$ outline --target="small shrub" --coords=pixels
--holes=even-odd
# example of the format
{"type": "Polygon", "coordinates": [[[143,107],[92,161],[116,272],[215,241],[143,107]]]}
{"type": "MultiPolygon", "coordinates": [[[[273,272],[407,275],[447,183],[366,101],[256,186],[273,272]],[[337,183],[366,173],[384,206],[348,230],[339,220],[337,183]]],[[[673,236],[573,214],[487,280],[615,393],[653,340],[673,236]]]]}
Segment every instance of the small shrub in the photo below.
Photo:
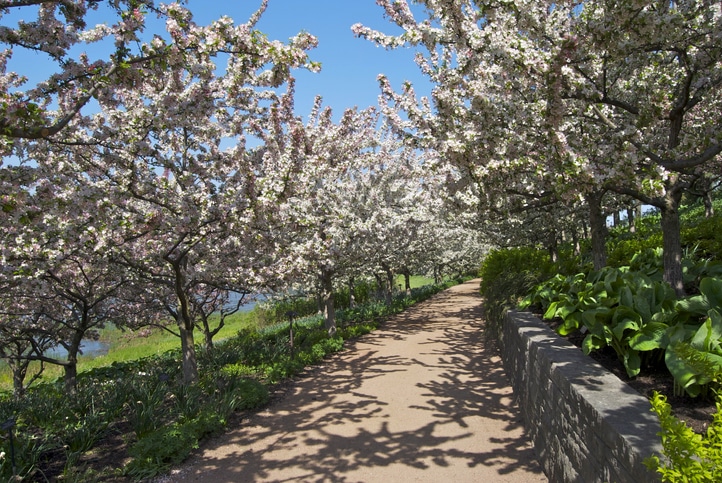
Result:
{"type": "Polygon", "coordinates": [[[253,379],[244,378],[242,379],[234,380],[232,394],[240,398],[235,408],[237,410],[250,410],[259,408],[267,404],[270,398],[268,390],[263,384],[253,379]]]}
{"type": "Polygon", "coordinates": [[[717,215],[710,218],[700,218],[693,224],[689,226],[684,226],[681,231],[682,242],[684,246],[697,249],[699,257],[714,258],[719,260],[722,255],[722,215],[717,215]]]}
{"type": "Polygon", "coordinates": [[[151,478],[167,471],[174,465],[178,464],[188,457],[192,449],[197,448],[199,439],[206,435],[218,432],[225,426],[225,420],[217,414],[203,411],[196,418],[181,422],[176,422],[160,428],[137,441],[129,450],[132,459],[126,468],[126,474],[136,480],[151,478]]]}
{"type": "Polygon", "coordinates": [[[253,367],[243,363],[229,364],[221,368],[221,375],[226,379],[230,379],[242,377],[246,377],[251,376],[257,373],[257,369],[253,367]]]}
{"type": "Polygon", "coordinates": [[[662,244],[662,236],[661,231],[654,233],[650,233],[647,237],[636,236],[632,238],[628,238],[616,240],[613,239],[608,242],[607,247],[608,252],[607,265],[613,267],[631,266],[630,265],[634,256],[640,253],[661,250],[662,244]]]}
{"type": "Polygon", "coordinates": [[[663,481],[671,483],[686,482],[717,482],[722,481],[722,395],[718,396],[716,405],[717,409],[712,422],[705,435],[697,434],[682,421],[672,415],[670,405],[666,402],[666,397],[655,392],[651,400],[652,410],[658,415],[662,429],[661,434],[664,460],[656,454],[647,458],[644,463],[651,470],[661,474],[663,481]]]}
{"type": "Polygon", "coordinates": [[[534,248],[514,248],[510,249],[496,250],[490,252],[484,260],[480,269],[481,282],[480,287],[481,294],[485,299],[484,307],[487,323],[485,327],[486,338],[493,340],[498,338],[501,331],[501,326],[504,314],[507,309],[514,307],[538,284],[557,273],[557,266],[550,261],[548,253],[534,248]]]}

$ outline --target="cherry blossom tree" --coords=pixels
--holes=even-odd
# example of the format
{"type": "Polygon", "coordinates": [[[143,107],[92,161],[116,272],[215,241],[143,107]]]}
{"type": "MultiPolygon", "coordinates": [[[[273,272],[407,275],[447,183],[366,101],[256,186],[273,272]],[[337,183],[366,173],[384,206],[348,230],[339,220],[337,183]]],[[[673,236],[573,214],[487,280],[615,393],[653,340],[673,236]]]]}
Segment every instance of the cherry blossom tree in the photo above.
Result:
{"type": "MultiPolygon", "coordinates": [[[[47,238],[49,233],[58,234],[52,253],[34,239],[15,245],[35,279],[58,283],[44,266],[37,265],[31,251],[39,249],[49,261],[62,260],[67,248],[94,247],[79,253],[78,268],[109,260],[131,275],[134,294],[113,295],[113,301],[145,301],[143,313],[172,314],[181,337],[184,381],[192,384],[198,377],[193,334],[208,290],[246,292],[262,283],[264,273],[253,272],[259,260],[251,255],[256,247],[255,227],[264,216],[258,202],[275,184],[273,169],[264,170],[262,149],[247,149],[246,142],[255,125],[269,122],[269,108],[278,98],[276,91],[288,78],[292,67],[318,68],[308,60],[306,51],[316,45],[313,36],[301,33],[286,44],[268,39],[254,28],[266,5],[265,1],[248,23],[236,25],[227,16],[205,27],[195,24],[191,13],[176,3],[157,7],[157,11],[166,19],[166,32],[145,43],[139,42],[137,63],[125,54],[126,36],[117,38],[123,61],[110,67],[122,82],[101,69],[103,82],[91,93],[99,112],[79,115],[79,105],[69,100],[79,91],[71,89],[65,98],[52,93],[60,112],[74,113],[61,128],[39,136],[17,133],[12,135],[39,138],[15,151],[21,165],[30,170],[38,195],[53,201],[41,217],[46,226],[33,231],[20,228],[21,236],[47,238]],[[61,180],[52,173],[68,174],[61,180]],[[69,185],[78,195],[70,196],[69,185]]],[[[8,182],[4,203],[15,208],[23,195],[8,182]]],[[[142,19],[139,11],[131,10],[130,17],[142,19]]],[[[46,108],[41,121],[45,122],[52,113],[46,108]]],[[[14,212],[29,211],[23,205],[14,212]]],[[[94,32],[107,32],[99,26],[94,32]]]]}
{"type": "Polygon", "coordinates": [[[164,60],[161,52],[150,54],[133,50],[145,29],[148,16],[164,16],[168,13],[156,7],[153,1],[136,0],[102,1],[62,1],[35,0],[31,1],[1,1],[0,8],[3,24],[0,28],[0,42],[4,47],[0,60],[0,96],[2,100],[0,126],[3,136],[3,155],[23,146],[19,139],[39,139],[57,135],[89,104],[113,85],[126,83],[125,73],[129,65],[145,66],[164,60]],[[32,53],[36,62],[47,63],[49,75],[44,79],[28,79],[29,73],[7,70],[15,54],[32,53]],[[88,18],[94,10],[102,10],[109,22],[97,25],[88,25],[88,18]],[[87,52],[92,44],[98,55],[92,58],[87,52]],[[36,20],[13,20],[32,18],[36,20]]]}
{"type": "Polygon", "coordinates": [[[539,200],[547,194],[564,203],[585,196],[596,213],[599,194],[610,189],[630,195],[662,209],[665,250],[665,279],[681,293],[681,277],[678,206],[682,194],[701,173],[719,171],[719,143],[720,30],[720,5],[715,2],[673,2],[661,5],[644,2],[548,2],[537,0],[510,3],[458,0],[422,1],[427,17],[418,21],[407,1],[379,1],[389,19],[404,30],[401,35],[386,35],[359,25],[353,27],[357,34],[392,49],[401,45],[423,46],[428,54],[416,56],[420,67],[436,85],[430,101],[417,99],[409,83],[397,94],[382,76],[382,90],[392,106],[405,114],[396,116],[398,129],[417,143],[434,146],[445,160],[460,168],[489,212],[506,209],[509,193],[539,200]]]}

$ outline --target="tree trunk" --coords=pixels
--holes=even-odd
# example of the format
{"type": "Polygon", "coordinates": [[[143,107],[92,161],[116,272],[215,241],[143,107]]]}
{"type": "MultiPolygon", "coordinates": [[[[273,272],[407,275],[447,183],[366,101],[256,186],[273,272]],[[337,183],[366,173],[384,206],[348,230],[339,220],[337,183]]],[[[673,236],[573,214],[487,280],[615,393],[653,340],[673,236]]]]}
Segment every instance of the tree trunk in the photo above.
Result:
{"type": "Polygon", "coordinates": [[[711,191],[707,191],[703,197],[703,200],[705,208],[705,218],[712,218],[714,215],[714,209],[711,191]]]}
{"type": "Polygon", "coordinates": [[[383,279],[378,273],[374,273],[374,277],[376,282],[376,299],[379,300],[383,299],[384,295],[384,288],[383,290],[384,284],[383,279]]]}
{"type": "MultiPolygon", "coordinates": [[[[76,390],[77,384],[77,360],[84,333],[84,331],[76,330],[71,339],[70,344],[66,347],[68,352],[66,361],[63,363],[64,371],[64,381],[66,393],[72,393],[76,390]]],[[[82,326],[87,327],[87,323],[83,323],[82,326]]]]}
{"type": "Polygon", "coordinates": [[[559,258],[558,250],[557,237],[556,231],[552,229],[549,234],[548,239],[548,248],[550,259],[552,263],[556,263],[559,258]]]}
{"type": "Polygon", "coordinates": [[[14,397],[19,399],[24,395],[25,391],[24,381],[26,376],[29,363],[29,361],[21,360],[8,360],[8,364],[10,365],[12,372],[14,397]]]}
{"type": "Polygon", "coordinates": [[[178,307],[176,320],[181,338],[182,358],[183,382],[188,385],[198,383],[199,378],[193,333],[194,327],[193,319],[190,312],[190,302],[187,294],[185,290],[186,278],[184,271],[184,258],[178,259],[167,259],[174,269],[175,281],[175,294],[178,301],[178,307]]]}
{"type": "Polygon", "coordinates": [[[661,210],[661,224],[663,239],[663,251],[664,279],[675,291],[678,297],[685,296],[683,281],[682,266],[681,262],[682,254],[679,211],[679,204],[681,200],[681,190],[674,187],[667,190],[661,210]]]}
{"type": "Polygon", "coordinates": [[[407,268],[404,273],[405,287],[405,291],[407,295],[411,295],[410,276],[410,272],[407,268]]]}
{"type": "Polygon", "coordinates": [[[177,320],[181,339],[182,359],[182,363],[183,383],[187,385],[195,384],[199,379],[199,375],[197,365],[197,361],[195,349],[193,329],[188,330],[183,320],[177,320]]]}
{"type": "Polygon", "coordinates": [[[65,391],[70,394],[76,391],[77,385],[77,354],[71,356],[69,352],[67,360],[63,365],[64,369],[64,379],[65,391]]]}
{"type": "Polygon", "coordinates": [[[635,211],[634,207],[628,207],[627,210],[628,228],[630,233],[635,233],[636,231],[636,224],[635,211]]]}
{"type": "Polygon", "coordinates": [[[324,269],[321,275],[321,282],[323,306],[323,311],[325,327],[328,333],[329,337],[335,337],[337,329],[336,325],[333,292],[333,285],[332,272],[324,269]]]}
{"type": "Polygon", "coordinates": [[[386,305],[390,306],[392,304],[393,298],[394,280],[394,276],[393,272],[389,266],[383,263],[383,267],[385,271],[386,277],[385,301],[386,305]]]}
{"type": "Polygon", "coordinates": [[[574,248],[574,252],[573,252],[575,256],[579,256],[581,253],[581,244],[580,240],[579,235],[575,229],[573,232],[572,239],[574,248]]]}
{"type": "Polygon", "coordinates": [[[589,222],[591,230],[591,236],[592,254],[594,270],[600,270],[605,267],[607,262],[606,241],[607,232],[606,221],[602,208],[602,201],[605,191],[595,191],[586,195],[586,199],[589,210],[589,222]]]}
{"type": "Polygon", "coordinates": [[[203,326],[204,344],[206,352],[211,352],[213,349],[213,333],[210,328],[207,317],[203,321],[203,326]]]}
{"type": "Polygon", "coordinates": [[[354,308],[356,304],[355,303],[355,297],[354,293],[355,287],[355,281],[354,277],[350,277],[348,282],[349,298],[349,308],[354,308]]]}

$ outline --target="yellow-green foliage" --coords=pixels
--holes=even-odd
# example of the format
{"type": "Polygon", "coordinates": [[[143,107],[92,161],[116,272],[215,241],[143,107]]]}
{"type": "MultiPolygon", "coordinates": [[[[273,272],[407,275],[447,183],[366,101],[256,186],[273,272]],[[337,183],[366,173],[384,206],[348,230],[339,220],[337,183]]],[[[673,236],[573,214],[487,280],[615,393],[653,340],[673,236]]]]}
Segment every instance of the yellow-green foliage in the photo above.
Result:
{"type": "Polygon", "coordinates": [[[681,233],[682,241],[685,246],[696,249],[699,256],[706,258],[713,258],[719,260],[722,255],[722,215],[717,215],[710,218],[702,218],[698,220],[691,226],[683,226],[681,233]]]}
{"type": "Polygon", "coordinates": [[[485,300],[485,308],[487,323],[485,331],[488,337],[493,338],[499,335],[503,314],[508,308],[513,307],[538,284],[556,274],[579,269],[579,262],[575,257],[562,255],[563,263],[552,263],[548,253],[543,250],[531,247],[516,248],[493,250],[485,258],[480,268],[479,274],[481,278],[480,291],[485,300]]]}
{"type": "Polygon", "coordinates": [[[648,468],[661,474],[662,480],[671,483],[712,483],[722,481],[722,394],[717,399],[717,411],[705,435],[695,433],[685,422],[680,420],[672,414],[672,410],[665,396],[655,392],[651,400],[653,411],[657,413],[662,430],[660,434],[662,438],[663,456],[655,455],[651,456],[643,462],[648,468]]]}
{"type": "Polygon", "coordinates": [[[722,481],[722,395],[718,396],[716,405],[717,409],[712,422],[705,435],[697,434],[682,421],[672,415],[670,406],[667,402],[665,397],[656,392],[651,400],[652,408],[659,417],[662,429],[663,459],[656,455],[650,457],[645,460],[647,467],[661,474],[664,481],[672,483],[683,482],[687,483],[718,482],[722,481]]]}

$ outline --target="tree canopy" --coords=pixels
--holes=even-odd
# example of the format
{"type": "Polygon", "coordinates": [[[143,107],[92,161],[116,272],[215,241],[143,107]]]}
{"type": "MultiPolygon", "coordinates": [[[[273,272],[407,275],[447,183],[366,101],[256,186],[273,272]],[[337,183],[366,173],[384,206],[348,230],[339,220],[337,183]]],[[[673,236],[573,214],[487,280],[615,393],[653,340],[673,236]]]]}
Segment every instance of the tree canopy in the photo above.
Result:
{"type": "Polygon", "coordinates": [[[706,195],[718,184],[720,171],[722,8],[718,2],[564,1],[378,0],[398,35],[355,25],[352,32],[386,48],[416,48],[418,66],[434,85],[430,98],[418,97],[411,82],[395,88],[382,74],[380,105],[345,110],[337,121],[319,97],[307,121],[295,114],[295,69],[319,70],[310,53],[318,41],[305,31],[284,42],[270,39],[256,28],[268,1],[243,24],[226,17],[201,26],[183,4],[133,0],[0,2],[1,130],[0,201],[3,230],[0,308],[3,354],[24,378],[27,360],[43,360],[48,343],[68,346],[66,380],[72,388],[78,342],[109,322],[130,327],[157,323],[180,336],[185,382],[197,381],[194,332],[200,328],[210,348],[214,332],[206,317],[233,293],[260,293],[302,287],[323,299],[329,335],[335,331],[332,290],[359,277],[373,277],[390,295],[395,273],[466,269],[478,262],[488,244],[542,243],[553,252],[560,237],[581,238],[590,226],[597,265],[604,265],[605,214],[637,200],[662,210],[666,281],[681,292],[679,205],[683,194],[706,195]],[[40,53],[53,69],[40,81],[7,69],[14,52],[21,49],[40,53]],[[15,23],[12,11],[25,8],[37,20],[15,23]],[[91,11],[105,15],[105,24],[89,25],[91,11]],[[94,57],[82,52],[91,43],[94,57]]]}

